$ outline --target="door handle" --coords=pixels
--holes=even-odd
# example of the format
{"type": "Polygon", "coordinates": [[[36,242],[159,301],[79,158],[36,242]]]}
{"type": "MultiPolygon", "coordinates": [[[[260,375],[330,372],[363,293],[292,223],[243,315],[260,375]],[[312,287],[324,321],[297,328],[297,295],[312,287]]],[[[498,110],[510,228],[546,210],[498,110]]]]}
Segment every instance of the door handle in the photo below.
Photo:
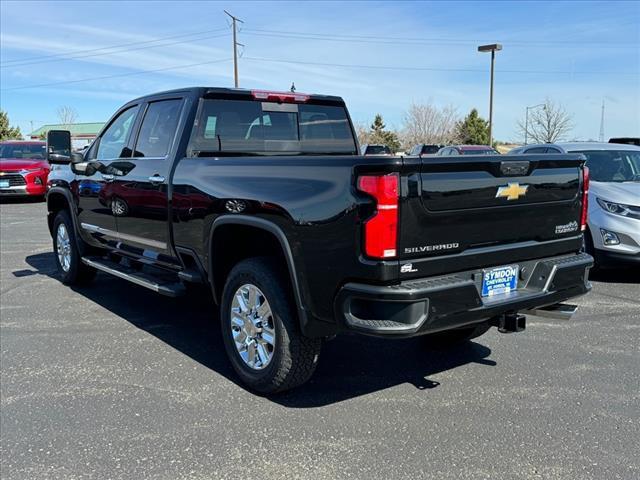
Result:
{"type": "Polygon", "coordinates": [[[115,179],[115,175],[111,174],[102,174],[102,179],[106,182],[113,182],[115,179]]]}
{"type": "Polygon", "coordinates": [[[155,185],[163,183],[165,181],[165,177],[157,174],[153,174],[155,175],[149,177],[148,179],[151,184],[155,185]]]}

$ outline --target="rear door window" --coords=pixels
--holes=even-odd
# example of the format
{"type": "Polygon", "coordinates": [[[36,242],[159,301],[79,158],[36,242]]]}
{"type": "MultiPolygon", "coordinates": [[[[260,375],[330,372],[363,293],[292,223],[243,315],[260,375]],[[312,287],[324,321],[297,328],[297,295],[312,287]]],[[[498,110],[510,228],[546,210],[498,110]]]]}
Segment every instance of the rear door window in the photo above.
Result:
{"type": "Polygon", "coordinates": [[[163,157],[167,155],[175,135],[182,103],[181,99],[166,100],[156,101],[149,104],[144,116],[134,151],[134,157],[163,157]]]}
{"type": "Polygon", "coordinates": [[[536,147],[526,150],[526,154],[540,154],[547,153],[547,147],[536,147]]]}

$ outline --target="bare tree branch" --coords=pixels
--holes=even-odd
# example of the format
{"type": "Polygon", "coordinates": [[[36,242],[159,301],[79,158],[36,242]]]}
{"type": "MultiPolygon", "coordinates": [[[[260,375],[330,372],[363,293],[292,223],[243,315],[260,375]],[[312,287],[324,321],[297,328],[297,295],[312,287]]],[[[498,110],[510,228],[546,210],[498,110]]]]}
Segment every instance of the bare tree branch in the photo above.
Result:
{"type": "Polygon", "coordinates": [[[56,111],[60,124],[64,126],[67,130],[70,125],[74,124],[77,119],[78,115],[77,111],[73,107],[64,105],[59,107],[56,111]]]}
{"type": "Polygon", "coordinates": [[[409,146],[420,143],[435,144],[443,144],[453,141],[455,134],[455,125],[458,119],[457,109],[452,106],[446,106],[440,109],[429,102],[427,103],[412,103],[403,118],[402,138],[405,146],[409,146]]]}
{"type": "Polygon", "coordinates": [[[519,132],[522,136],[527,138],[527,143],[553,143],[565,139],[573,127],[572,116],[564,108],[561,104],[553,102],[550,98],[546,98],[542,107],[534,110],[529,110],[528,123],[526,118],[517,122],[519,132]]]}

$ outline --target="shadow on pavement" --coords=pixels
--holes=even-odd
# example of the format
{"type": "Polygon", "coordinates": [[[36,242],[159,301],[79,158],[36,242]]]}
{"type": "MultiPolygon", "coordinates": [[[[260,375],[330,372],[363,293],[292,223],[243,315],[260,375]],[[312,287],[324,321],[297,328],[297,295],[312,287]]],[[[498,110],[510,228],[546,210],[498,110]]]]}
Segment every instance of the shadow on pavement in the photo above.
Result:
{"type": "MultiPolygon", "coordinates": [[[[421,338],[389,340],[363,336],[344,335],[325,343],[318,368],[311,381],[297,390],[270,397],[272,401],[291,408],[306,408],[327,405],[406,383],[410,384],[421,390],[437,387],[440,383],[427,379],[432,375],[470,363],[495,366],[495,362],[486,358],[492,353],[490,349],[478,343],[468,342],[454,349],[442,351],[429,351],[421,338]]],[[[165,297],[101,273],[90,286],[73,289],[78,293],[149,333],[203,365],[237,383],[237,379],[226,357],[219,331],[216,308],[207,293],[192,294],[176,299],[165,297]]],[[[15,277],[43,274],[56,279],[53,252],[29,255],[25,260],[34,270],[13,271],[15,277]]]]}

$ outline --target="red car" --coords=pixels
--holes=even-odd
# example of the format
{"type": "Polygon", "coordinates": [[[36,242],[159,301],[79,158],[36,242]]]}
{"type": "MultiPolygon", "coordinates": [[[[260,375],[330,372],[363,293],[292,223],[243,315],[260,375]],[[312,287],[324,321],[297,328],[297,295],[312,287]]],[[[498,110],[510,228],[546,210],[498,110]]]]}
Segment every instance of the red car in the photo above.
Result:
{"type": "Polygon", "coordinates": [[[16,196],[20,195],[37,196],[45,196],[48,175],[51,167],[46,160],[46,143],[41,141],[2,141],[0,145],[0,196],[16,196]]]}

